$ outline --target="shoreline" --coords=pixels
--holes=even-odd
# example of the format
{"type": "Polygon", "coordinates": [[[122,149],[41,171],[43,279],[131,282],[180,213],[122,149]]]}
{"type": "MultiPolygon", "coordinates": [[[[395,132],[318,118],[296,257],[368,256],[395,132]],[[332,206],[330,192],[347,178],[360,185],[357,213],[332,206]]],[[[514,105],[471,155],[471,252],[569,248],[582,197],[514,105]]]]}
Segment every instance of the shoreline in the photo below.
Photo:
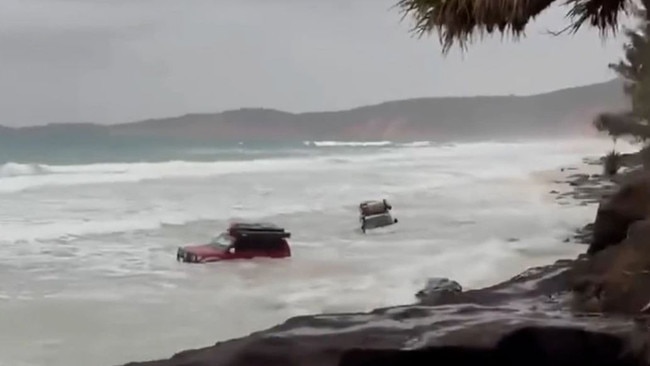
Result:
{"type": "MultiPolygon", "coordinates": [[[[597,206],[603,200],[614,194],[619,185],[616,179],[625,176],[627,172],[623,169],[617,177],[611,178],[603,175],[601,163],[596,159],[584,158],[580,164],[567,165],[557,169],[542,171],[534,173],[535,177],[546,184],[548,188],[545,199],[561,206],[597,206]]],[[[575,229],[571,235],[564,239],[564,243],[583,244],[590,244],[593,233],[594,221],[592,219],[584,225],[575,229]]]]}
{"type": "Polygon", "coordinates": [[[533,174],[536,179],[542,182],[548,187],[547,198],[551,201],[563,206],[566,205],[576,205],[585,206],[591,204],[598,204],[602,198],[609,196],[616,189],[617,185],[609,178],[602,175],[602,167],[599,162],[586,158],[581,163],[577,164],[564,165],[560,168],[549,170],[534,172],[533,174]]]}

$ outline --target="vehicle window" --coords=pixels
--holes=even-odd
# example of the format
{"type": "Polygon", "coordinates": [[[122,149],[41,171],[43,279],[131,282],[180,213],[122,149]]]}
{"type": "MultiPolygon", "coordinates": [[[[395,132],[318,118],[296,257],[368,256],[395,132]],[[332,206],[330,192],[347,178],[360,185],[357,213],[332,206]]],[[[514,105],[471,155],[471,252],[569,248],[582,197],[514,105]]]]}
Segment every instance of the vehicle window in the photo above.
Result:
{"type": "Polygon", "coordinates": [[[237,250],[244,251],[255,251],[276,250],[282,247],[284,241],[274,238],[267,238],[260,237],[256,238],[245,238],[238,240],[236,244],[237,250]]]}
{"type": "Polygon", "coordinates": [[[218,236],[212,239],[209,244],[214,247],[221,249],[225,249],[231,245],[233,241],[233,238],[229,235],[225,233],[223,233],[218,236]]]}

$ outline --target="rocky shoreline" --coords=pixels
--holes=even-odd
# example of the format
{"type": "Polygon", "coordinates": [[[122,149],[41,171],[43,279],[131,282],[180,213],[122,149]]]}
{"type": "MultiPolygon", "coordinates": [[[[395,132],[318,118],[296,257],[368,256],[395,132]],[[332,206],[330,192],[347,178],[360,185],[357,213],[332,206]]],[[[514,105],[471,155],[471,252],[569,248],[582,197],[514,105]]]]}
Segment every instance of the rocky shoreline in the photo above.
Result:
{"type": "Polygon", "coordinates": [[[446,362],[478,362],[499,365],[632,365],[647,364],[648,324],[645,313],[650,313],[650,244],[643,239],[650,233],[650,221],[645,221],[650,211],[650,179],[638,171],[610,181],[600,175],[568,174],[564,181],[571,189],[567,192],[552,192],[560,205],[569,198],[580,204],[599,203],[595,222],[579,230],[569,241],[589,244],[588,252],[573,260],[561,260],[546,266],[532,268],[502,283],[478,290],[433,291],[420,297],[417,304],[377,309],[367,313],[331,314],[295,317],[278,326],[237,339],[218,343],[211,347],[181,352],[166,360],[126,364],[130,366],[265,366],[406,365],[433,364],[444,356],[446,362]]]}

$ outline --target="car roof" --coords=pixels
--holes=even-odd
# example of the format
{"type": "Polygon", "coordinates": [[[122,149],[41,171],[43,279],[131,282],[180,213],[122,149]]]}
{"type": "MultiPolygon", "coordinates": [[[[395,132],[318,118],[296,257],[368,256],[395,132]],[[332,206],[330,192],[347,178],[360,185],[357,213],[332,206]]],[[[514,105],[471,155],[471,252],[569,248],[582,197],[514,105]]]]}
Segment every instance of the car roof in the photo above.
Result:
{"type": "Polygon", "coordinates": [[[272,223],[264,222],[235,222],[230,225],[230,229],[233,229],[237,231],[284,231],[284,229],[272,223]]]}
{"type": "Polygon", "coordinates": [[[359,204],[361,205],[365,205],[373,203],[382,203],[385,201],[381,200],[366,200],[368,201],[363,201],[359,204]]]}

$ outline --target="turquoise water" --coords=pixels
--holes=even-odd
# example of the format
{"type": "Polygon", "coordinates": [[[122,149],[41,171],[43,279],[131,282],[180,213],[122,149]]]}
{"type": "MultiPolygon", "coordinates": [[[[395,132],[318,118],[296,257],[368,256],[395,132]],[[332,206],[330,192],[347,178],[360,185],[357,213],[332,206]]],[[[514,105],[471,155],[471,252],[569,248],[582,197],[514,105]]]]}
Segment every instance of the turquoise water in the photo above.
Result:
{"type": "Polygon", "coordinates": [[[199,161],[228,160],[244,160],[262,157],[273,157],[294,154],[299,150],[305,150],[303,142],[287,143],[238,143],[200,143],[169,140],[136,138],[90,139],[86,140],[76,139],[56,138],[58,139],[33,139],[29,141],[19,140],[0,139],[0,164],[9,162],[22,163],[33,163],[63,165],[76,165],[96,163],[119,162],[160,162],[174,160],[199,161]]]}
{"type": "Polygon", "coordinates": [[[171,139],[128,137],[95,137],[61,136],[42,138],[16,139],[0,136],[0,165],[7,163],[64,165],[81,165],[99,163],[118,163],[182,161],[203,162],[213,161],[252,160],[300,156],[305,157],[334,154],[356,155],[383,151],[398,147],[421,147],[445,144],[426,141],[408,142],[370,141],[371,142],[303,141],[261,142],[257,141],[237,142],[202,142],[171,139]]]}

